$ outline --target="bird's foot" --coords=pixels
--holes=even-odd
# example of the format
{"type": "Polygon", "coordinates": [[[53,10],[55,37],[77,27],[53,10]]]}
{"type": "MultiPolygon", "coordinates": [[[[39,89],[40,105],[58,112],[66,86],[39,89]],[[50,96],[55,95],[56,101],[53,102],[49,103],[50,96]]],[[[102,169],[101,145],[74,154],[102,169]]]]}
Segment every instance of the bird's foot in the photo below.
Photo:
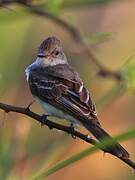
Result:
{"type": "Polygon", "coordinates": [[[71,135],[73,139],[76,139],[76,136],[74,135],[75,129],[74,124],[72,122],[69,127],[69,130],[71,135]]]}
{"type": "Polygon", "coordinates": [[[47,120],[48,115],[44,114],[41,116],[41,127],[45,125],[47,120]]]}
{"type": "Polygon", "coordinates": [[[86,136],[86,140],[89,140],[93,138],[89,135],[89,134],[86,136]]]}

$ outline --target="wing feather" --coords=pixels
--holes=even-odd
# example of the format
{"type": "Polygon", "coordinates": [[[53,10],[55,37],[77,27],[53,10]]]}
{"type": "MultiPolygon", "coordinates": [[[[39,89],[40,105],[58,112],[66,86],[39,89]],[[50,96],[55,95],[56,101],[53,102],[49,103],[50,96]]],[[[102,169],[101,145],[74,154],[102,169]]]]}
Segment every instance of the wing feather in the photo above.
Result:
{"type": "Polygon", "coordinates": [[[95,112],[95,106],[93,103],[88,90],[85,88],[77,72],[72,69],[71,67],[67,66],[58,66],[56,71],[54,67],[50,70],[48,69],[44,69],[44,71],[40,69],[34,70],[31,74],[29,78],[30,89],[34,96],[36,96],[42,100],[46,102],[48,102],[58,108],[68,112],[70,114],[79,118],[79,117],[84,119],[89,118],[91,119],[91,115],[96,113],[95,112]]]}

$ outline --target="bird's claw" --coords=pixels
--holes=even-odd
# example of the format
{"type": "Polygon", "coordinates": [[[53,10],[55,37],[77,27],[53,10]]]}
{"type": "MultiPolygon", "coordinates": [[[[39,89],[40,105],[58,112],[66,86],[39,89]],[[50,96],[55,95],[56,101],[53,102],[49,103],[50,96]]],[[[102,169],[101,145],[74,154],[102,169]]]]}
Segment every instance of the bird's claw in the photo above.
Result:
{"type": "Polygon", "coordinates": [[[45,115],[45,114],[41,116],[41,127],[45,125],[47,120],[48,115],[45,115]]]}
{"type": "Polygon", "coordinates": [[[86,141],[88,138],[88,140],[92,139],[90,135],[88,134],[86,138],[86,141]]]}
{"type": "Polygon", "coordinates": [[[75,130],[73,123],[71,123],[71,125],[69,127],[70,133],[72,138],[75,139],[76,139],[76,136],[72,134],[76,131],[75,130]]]}

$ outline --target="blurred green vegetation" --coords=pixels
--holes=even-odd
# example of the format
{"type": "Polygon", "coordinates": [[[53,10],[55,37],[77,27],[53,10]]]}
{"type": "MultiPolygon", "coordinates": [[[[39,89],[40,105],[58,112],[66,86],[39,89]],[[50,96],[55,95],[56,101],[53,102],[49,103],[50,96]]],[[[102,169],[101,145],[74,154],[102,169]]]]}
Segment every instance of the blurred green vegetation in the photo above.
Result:
{"type": "MultiPolygon", "coordinates": [[[[79,72],[86,85],[90,90],[100,109],[99,115],[102,122],[109,131],[118,134],[126,131],[134,126],[134,113],[135,99],[134,95],[135,77],[135,67],[134,56],[127,58],[134,53],[135,42],[133,38],[134,32],[134,18],[135,14],[133,8],[135,5],[134,1],[89,0],[48,0],[41,1],[41,7],[75,26],[82,32],[84,39],[93,52],[98,56],[101,63],[112,70],[120,70],[124,80],[121,84],[116,82],[112,79],[104,79],[96,75],[97,69],[78,45],[77,45],[66,31],[50,20],[40,17],[31,13],[29,9],[16,4],[12,5],[7,8],[1,7],[0,10],[0,98],[2,102],[13,104],[20,106],[27,106],[32,100],[32,98],[27,85],[24,72],[26,67],[35,59],[38,47],[41,41],[48,36],[55,35],[61,39],[69,61],[79,72]]],[[[74,140],[66,134],[55,130],[50,131],[46,126],[42,128],[30,118],[12,113],[7,114],[1,111],[0,116],[0,179],[16,180],[17,179],[30,179],[39,175],[44,172],[58,162],[85,149],[88,145],[78,140],[74,140]]],[[[91,178],[100,179],[98,178],[106,179],[110,178],[110,180],[128,178],[130,169],[123,167],[121,162],[111,159],[111,157],[102,159],[98,158],[102,155],[98,154],[94,154],[90,157],[73,167],[67,168],[47,178],[50,179],[78,179],[80,180],[89,178],[89,173],[91,173],[91,178]],[[102,163],[102,167],[97,166],[102,163]]],[[[134,153],[134,140],[127,141],[125,145],[129,152],[134,153]]],[[[31,107],[34,112],[43,113],[36,103],[31,107]]],[[[35,1],[35,5],[40,3],[35,1]]]]}
{"type": "MultiPolygon", "coordinates": [[[[99,147],[92,147],[88,148],[83,151],[68,158],[63,161],[62,161],[55,165],[51,168],[45,172],[42,173],[38,176],[34,178],[37,180],[39,179],[39,180],[44,178],[56,172],[61,169],[74,163],[75,162],[76,162],[89,155],[91,155],[99,149],[97,148],[103,148],[111,145],[112,142],[110,141],[104,141],[103,143],[99,143],[98,146],[99,147]]],[[[129,131],[118,136],[114,138],[115,140],[119,141],[126,140],[132,138],[134,138],[135,136],[135,129],[131,130],[129,130],[129,131]]]]}

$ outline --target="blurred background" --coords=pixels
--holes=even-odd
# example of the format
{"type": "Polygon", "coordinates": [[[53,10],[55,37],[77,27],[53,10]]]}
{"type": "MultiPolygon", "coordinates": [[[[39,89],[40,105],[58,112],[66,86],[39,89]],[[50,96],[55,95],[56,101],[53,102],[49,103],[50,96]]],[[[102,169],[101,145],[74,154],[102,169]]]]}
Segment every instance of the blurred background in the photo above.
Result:
{"type": "MultiPolygon", "coordinates": [[[[25,68],[35,60],[38,47],[44,38],[51,36],[56,36],[61,39],[65,51],[71,65],[75,67],[84,81],[89,90],[90,90],[97,105],[97,109],[101,124],[110,134],[115,135],[119,134],[134,127],[135,125],[135,102],[134,89],[128,88],[122,94],[112,89],[119,89],[120,84],[113,78],[104,78],[97,75],[98,69],[92,61],[87,55],[84,50],[74,39],[68,31],[51,19],[39,16],[31,12],[29,9],[22,5],[10,3],[0,7],[0,102],[2,102],[18,106],[26,107],[33,99],[28,87],[25,76],[25,68]]],[[[30,1],[35,6],[40,6],[43,10],[48,12],[68,23],[68,24],[77,28],[86,44],[95,55],[103,66],[112,71],[121,71],[124,65],[127,61],[135,52],[135,0],[118,0],[116,1],[106,0],[43,0],[41,1],[30,1]]],[[[41,172],[51,167],[59,161],[79,152],[90,146],[90,145],[78,139],[72,139],[70,135],[56,130],[50,130],[46,127],[41,127],[41,125],[32,119],[22,115],[14,113],[5,113],[0,110],[0,179],[12,179],[10,180],[26,179],[41,172]]],[[[82,180],[87,180],[91,179],[96,180],[119,180],[134,179],[133,175],[130,168],[122,162],[108,154],[103,155],[103,152],[99,151],[65,168],[46,178],[49,180],[57,179],[62,180],[71,180],[75,179],[82,180]]],[[[132,158],[135,159],[135,139],[122,142],[124,146],[130,153],[132,158]]],[[[30,108],[35,112],[42,114],[42,110],[35,102],[30,108]]]]}

